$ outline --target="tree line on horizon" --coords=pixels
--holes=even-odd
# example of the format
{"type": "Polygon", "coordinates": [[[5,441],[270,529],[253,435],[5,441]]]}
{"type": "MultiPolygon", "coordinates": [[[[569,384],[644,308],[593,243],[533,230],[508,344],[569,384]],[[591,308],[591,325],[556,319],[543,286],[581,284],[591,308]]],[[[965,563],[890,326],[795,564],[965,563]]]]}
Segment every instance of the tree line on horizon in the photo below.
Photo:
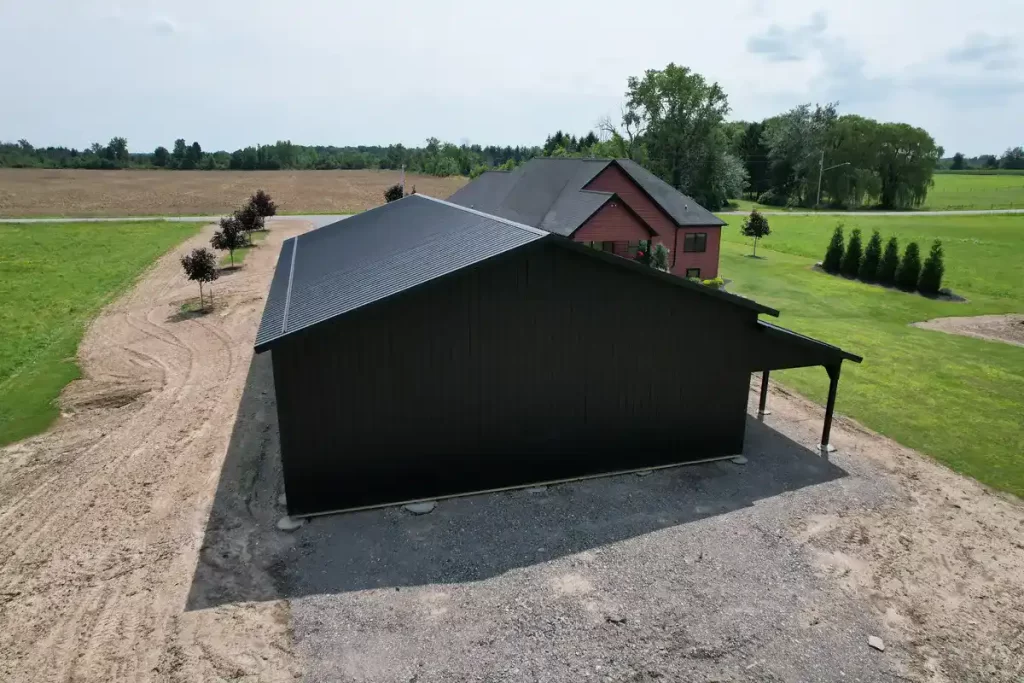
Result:
{"type": "MultiPolygon", "coordinates": [[[[171,149],[161,146],[150,153],[130,153],[124,137],[114,137],[106,146],[96,143],[82,151],[60,147],[35,148],[26,140],[0,144],[0,166],[90,168],[151,168],[221,170],[332,169],[398,169],[439,176],[460,175],[475,177],[486,170],[510,170],[530,158],[567,156],[633,159],[710,210],[720,210],[733,198],[745,197],[770,206],[812,207],[819,204],[839,208],[875,205],[887,208],[910,208],[922,205],[945,152],[926,130],[904,123],[886,123],[853,114],[840,114],[836,103],[804,104],[762,121],[725,121],[730,111],[727,95],[718,84],[685,67],[671,63],[661,70],[647,70],[642,77],[629,77],[619,124],[606,117],[579,137],[559,130],[537,146],[457,145],[431,137],[422,148],[401,145],[340,147],[299,145],[286,141],[228,151],[205,152],[198,141],[176,140],[171,149]]],[[[999,163],[1015,169],[1018,158],[1024,166],[1024,151],[1009,149],[999,163]]],[[[965,161],[954,156],[953,166],[965,161]]]]}
{"type": "Polygon", "coordinates": [[[838,208],[874,205],[890,208],[909,208],[922,205],[943,150],[925,130],[903,123],[884,123],[852,114],[840,115],[836,103],[817,105],[805,104],[761,121],[725,121],[730,111],[727,95],[718,84],[685,67],[670,64],[663,70],[648,70],[642,78],[630,77],[620,125],[606,119],[598,125],[604,136],[589,149],[575,149],[549,138],[542,151],[549,156],[588,156],[595,147],[602,155],[632,158],[712,211],[722,209],[730,199],[744,197],[771,206],[809,207],[820,204],[838,208]]]}
{"type": "Polygon", "coordinates": [[[940,160],[940,169],[956,171],[961,170],[1024,170],[1024,147],[1017,146],[1009,148],[1000,156],[987,154],[967,159],[964,154],[957,152],[949,159],[940,160]]]}
{"type": "Polygon", "coordinates": [[[0,167],[114,169],[131,168],[185,170],[282,170],[397,169],[403,166],[410,172],[441,176],[469,175],[475,167],[484,166],[490,168],[517,164],[540,154],[540,147],[466,144],[459,146],[430,137],[424,147],[407,147],[399,143],[386,146],[308,146],[281,140],[273,144],[250,146],[233,151],[205,151],[197,140],[190,144],[183,138],[177,139],[171,148],[159,146],[151,153],[129,152],[127,139],[115,136],[106,146],[96,142],[84,150],[62,147],[35,147],[25,139],[12,143],[0,143],[0,167]]]}

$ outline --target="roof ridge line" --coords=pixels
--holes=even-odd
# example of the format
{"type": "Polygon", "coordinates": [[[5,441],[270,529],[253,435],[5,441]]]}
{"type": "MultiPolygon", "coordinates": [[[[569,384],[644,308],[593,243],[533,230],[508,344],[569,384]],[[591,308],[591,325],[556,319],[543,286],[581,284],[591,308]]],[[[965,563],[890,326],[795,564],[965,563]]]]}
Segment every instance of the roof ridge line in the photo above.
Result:
{"type": "Polygon", "coordinates": [[[544,236],[552,234],[548,231],[514,221],[481,211],[446,201],[427,195],[418,193],[409,197],[415,196],[445,205],[465,212],[483,217],[503,223],[538,235],[544,236]]]}
{"type": "Polygon", "coordinates": [[[281,334],[287,333],[287,328],[290,305],[293,285],[295,264],[297,251],[298,240],[299,236],[297,234],[294,238],[289,271],[289,276],[282,317],[281,334]]]}

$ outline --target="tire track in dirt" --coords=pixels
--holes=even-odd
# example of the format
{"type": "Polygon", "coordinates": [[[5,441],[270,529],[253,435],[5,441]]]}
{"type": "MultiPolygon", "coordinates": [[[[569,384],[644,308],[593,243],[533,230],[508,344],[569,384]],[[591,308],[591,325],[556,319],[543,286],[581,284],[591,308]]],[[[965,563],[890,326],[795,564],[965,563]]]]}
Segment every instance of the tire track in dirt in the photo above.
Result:
{"type": "Polygon", "coordinates": [[[0,681],[206,680],[227,675],[254,675],[263,680],[291,680],[294,674],[286,603],[271,602],[183,612],[209,510],[245,382],[261,306],[283,239],[311,227],[304,221],[281,221],[239,269],[219,283],[213,311],[201,317],[180,316],[180,303],[196,295],[181,273],[178,254],[208,241],[212,227],[160,259],[129,292],[105,309],[88,330],[78,352],[84,378],[68,386],[61,399],[67,415],[49,432],[0,450],[0,523],[5,529],[0,548],[0,681]]]}

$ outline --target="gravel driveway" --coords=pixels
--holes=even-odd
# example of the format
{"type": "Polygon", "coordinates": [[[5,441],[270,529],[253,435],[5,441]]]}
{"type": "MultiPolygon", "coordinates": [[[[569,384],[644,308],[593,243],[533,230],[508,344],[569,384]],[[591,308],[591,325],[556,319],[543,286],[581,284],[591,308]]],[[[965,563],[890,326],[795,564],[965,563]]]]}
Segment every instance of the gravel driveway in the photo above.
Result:
{"type": "Polygon", "coordinates": [[[288,601],[297,663],[307,681],[767,681],[1014,680],[1022,661],[1024,547],[1010,541],[1024,529],[1024,513],[1018,501],[1000,496],[840,417],[832,435],[839,451],[826,460],[812,450],[821,430],[822,409],[773,385],[766,422],[748,418],[746,465],[726,461],[564,484],[533,492],[522,490],[441,501],[433,512],[419,517],[395,508],[315,518],[291,536],[273,530],[281,484],[268,358],[255,357],[187,609],[199,610],[255,601],[288,601]],[[868,647],[869,635],[883,638],[885,652],[868,647]]]}
{"type": "Polygon", "coordinates": [[[890,492],[865,480],[846,477],[844,471],[751,420],[747,466],[723,462],[556,486],[538,493],[522,491],[442,502],[432,514],[418,517],[395,509],[313,520],[278,575],[291,596],[295,636],[308,664],[308,680],[439,681],[464,680],[522,681],[699,680],[885,681],[903,669],[898,655],[868,649],[867,636],[882,633],[883,626],[852,599],[834,593],[785,533],[793,521],[823,510],[848,512],[851,503],[880,505],[890,492]]]}

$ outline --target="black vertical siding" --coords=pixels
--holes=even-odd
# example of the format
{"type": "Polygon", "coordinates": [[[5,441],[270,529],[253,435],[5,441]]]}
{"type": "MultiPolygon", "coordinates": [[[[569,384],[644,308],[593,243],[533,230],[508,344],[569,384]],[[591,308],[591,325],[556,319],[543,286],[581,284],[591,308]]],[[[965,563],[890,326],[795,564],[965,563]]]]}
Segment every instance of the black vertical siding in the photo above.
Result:
{"type": "Polygon", "coordinates": [[[612,266],[546,241],[482,263],[282,341],[273,351],[283,461],[290,512],[302,514],[464,492],[736,453],[742,449],[749,368],[742,358],[756,313],[612,266]]]}

